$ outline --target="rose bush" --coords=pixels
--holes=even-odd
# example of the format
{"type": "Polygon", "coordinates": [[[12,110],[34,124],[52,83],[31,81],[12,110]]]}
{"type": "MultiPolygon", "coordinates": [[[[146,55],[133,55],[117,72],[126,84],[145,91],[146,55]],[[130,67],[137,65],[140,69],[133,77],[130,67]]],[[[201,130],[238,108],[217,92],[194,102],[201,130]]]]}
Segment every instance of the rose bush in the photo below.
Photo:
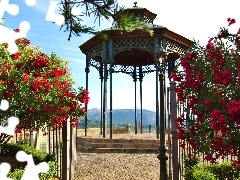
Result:
{"type": "MultiPolygon", "coordinates": [[[[177,131],[178,129],[177,136],[181,141],[180,145],[183,149],[186,143],[189,143],[194,153],[198,152],[206,154],[204,159],[213,163],[219,158],[225,158],[229,155],[235,155],[239,157],[240,153],[240,28],[236,34],[231,34],[227,28],[221,28],[218,35],[216,37],[210,38],[206,46],[200,46],[199,42],[194,42],[194,44],[184,56],[180,57],[180,63],[182,68],[179,68],[170,75],[177,82],[176,91],[179,100],[184,106],[183,113],[176,119],[177,131]]],[[[235,23],[235,19],[228,18],[229,26],[235,23]]],[[[236,160],[233,164],[235,164],[240,161],[236,160]]]]}
{"type": "MultiPolygon", "coordinates": [[[[44,130],[55,129],[56,127],[61,128],[63,127],[63,122],[67,120],[70,116],[72,126],[78,126],[78,118],[85,115],[85,108],[82,106],[88,103],[89,99],[87,90],[81,87],[77,91],[73,91],[72,87],[74,83],[68,68],[68,62],[52,53],[53,54],[48,55],[42,52],[40,48],[36,46],[30,46],[30,40],[23,38],[16,40],[18,48],[18,52],[10,55],[7,49],[8,44],[0,44],[0,98],[9,100],[10,107],[6,112],[0,111],[1,124],[6,124],[7,117],[14,116],[18,117],[20,121],[19,125],[17,127],[16,132],[20,132],[22,129],[26,129],[30,131],[38,130],[40,128],[44,130]]],[[[20,30],[17,29],[14,31],[18,32],[20,30]]]]}

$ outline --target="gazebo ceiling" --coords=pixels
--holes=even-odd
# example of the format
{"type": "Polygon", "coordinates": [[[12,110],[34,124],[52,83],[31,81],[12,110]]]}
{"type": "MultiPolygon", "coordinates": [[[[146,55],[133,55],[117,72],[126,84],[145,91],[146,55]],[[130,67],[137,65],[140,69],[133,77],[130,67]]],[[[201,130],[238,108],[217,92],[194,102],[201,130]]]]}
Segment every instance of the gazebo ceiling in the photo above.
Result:
{"type": "MultiPolygon", "coordinates": [[[[149,52],[144,50],[136,49],[132,49],[130,50],[126,50],[119,53],[115,55],[113,64],[115,65],[132,66],[136,65],[141,66],[145,66],[155,64],[153,55],[149,52]]],[[[175,60],[181,57],[176,53],[169,53],[166,60],[169,61],[175,60]]],[[[102,57],[100,56],[95,56],[94,58],[97,62],[101,62],[102,61],[102,57]]]]}
{"type": "Polygon", "coordinates": [[[136,49],[133,49],[129,50],[123,51],[115,55],[114,60],[114,64],[119,65],[131,66],[138,65],[142,66],[154,64],[154,58],[150,52],[144,50],[136,49]]]}
{"type": "MultiPolygon", "coordinates": [[[[114,63],[112,64],[116,65],[131,66],[137,65],[142,66],[144,66],[154,64],[154,59],[153,55],[149,52],[144,50],[136,49],[131,49],[129,50],[122,51],[118,53],[114,56],[114,63]]],[[[95,56],[94,59],[99,62],[103,61],[102,60],[102,57],[100,56],[95,56]]]]}

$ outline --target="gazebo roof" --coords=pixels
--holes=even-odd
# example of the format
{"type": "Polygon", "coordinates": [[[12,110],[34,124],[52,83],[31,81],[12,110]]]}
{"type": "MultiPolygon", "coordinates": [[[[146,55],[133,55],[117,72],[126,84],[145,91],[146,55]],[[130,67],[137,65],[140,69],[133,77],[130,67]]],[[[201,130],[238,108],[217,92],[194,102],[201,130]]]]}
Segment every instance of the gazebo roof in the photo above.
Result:
{"type": "MultiPolygon", "coordinates": [[[[115,51],[113,64],[117,65],[130,66],[135,66],[133,65],[142,66],[146,66],[155,64],[155,60],[153,52],[154,44],[154,37],[161,39],[165,38],[168,42],[167,46],[178,51],[182,53],[186,48],[190,47],[193,43],[192,41],[162,26],[153,24],[153,20],[155,19],[157,15],[144,8],[137,7],[136,4],[132,8],[126,9],[126,13],[133,14],[137,16],[142,18],[153,32],[153,37],[149,34],[141,30],[135,30],[130,32],[118,30],[116,27],[113,27],[103,30],[102,33],[106,34],[108,38],[107,40],[113,40],[113,43],[115,43],[115,49],[117,44],[122,47],[118,47],[117,52],[115,51]],[[144,49],[147,45],[151,50],[144,49]],[[130,43],[131,45],[127,44],[130,43]],[[120,48],[123,47],[123,49],[120,48]]],[[[97,62],[102,62],[101,45],[104,40],[98,36],[94,36],[80,46],[79,47],[83,54],[89,54],[90,51],[94,53],[90,53],[92,58],[97,62]]]]}
{"type": "MultiPolygon", "coordinates": [[[[158,26],[154,27],[154,26],[150,28],[154,31],[154,36],[160,36],[165,37],[178,43],[184,46],[189,47],[190,47],[193,42],[193,41],[190,40],[174,32],[167,29],[166,27],[158,26]]],[[[147,37],[151,37],[148,33],[138,30],[137,30],[130,32],[123,31],[111,29],[106,29],[101,32],[105,33],[108,37],[108,39],[128,38],[134,38],[147,37]]],[[[85,54],[93,47],[102,42],[103,40],[102,38],[98,36],[94,36],[87,41],[81,45],[79,47],[81,51],[85,54]]]]}
{"type": "Polygon", "coordinates": [[[153,23],[154,19],[156,18],[157,14],[153,13],[150,11],[148,9],[135,6],[131,7],[133,8],[127,8],[125,11],[129,14],[131,14],[142,17],[145,22],[148,23],[153,23]]]}

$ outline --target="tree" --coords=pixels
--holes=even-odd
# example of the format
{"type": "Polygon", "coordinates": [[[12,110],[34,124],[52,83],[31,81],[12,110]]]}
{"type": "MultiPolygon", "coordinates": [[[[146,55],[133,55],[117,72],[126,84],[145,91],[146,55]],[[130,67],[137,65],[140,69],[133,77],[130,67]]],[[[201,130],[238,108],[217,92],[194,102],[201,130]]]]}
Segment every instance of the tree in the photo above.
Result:
{"type": "Polygon", "coordinates": [[[69,36],[68,40],[74,35],[79,36],[83,33],[88,33],[98,35],[104,38],[107,38],[105,34],[101,32],[96,31],[94,27],[89,27],[83,24],[83,16],[95,17],[95,21],[98,20],[99,24],[104,19],[109,21],[113,19],[113,26],[117,29],[123,31],[144,30],[142,31],[148,32],[152,36],[153,32],[143,20],[141,17],[137,17],[133,15],[128,14],[128,11],[122,6],[118,6],[117,0],[63,0],[59,3],[60,13],[64,16],[65,20],[64,23],[61,27],[61,29],[65,27],[65,31],[69,32],[69,36]],[[71,14],[71,11],[74,6],[77,7],[85,7],[87,12],[84,12],[80,15],[76,16],[71,14]]]}
{"type": "MultiPolygon", "coordinates": [[[[56,128],[62,128],[70,116],[72,126],[78,126],[78,117],[85,115],[85,109],[83,105],[88,103],[89,100],[88,93],[85,89],[80,88],[76,91],[72,89],[74,82],[68,68],[68,62],[52,53],[53,54],[48,55],[42,52],[40,48],[36,46],[30,46],[30,40],[23,38],[16,40],[18,48],[18,52],[14,54],[10,54],[7,49],[8,44],[0,44],[0,96],[9,101],[10,105],[9,109],[6,111],[0,111],[1,125],[7,125],[7,118],[11,116],[15,116],[19,118],[20,122],[17,127],[16,132],[17,133],[24,129],[31,131],[39,130],[41,128],[43,131],[48,130],[52,130],[56,128]]],[[[1,133],[0,138],[0,145],[7,142],[11,136],[1,133]]],[[[16,32],[19,32],[19,29],[15,29],[16,32]]]]}
{"type": "MultiPolygon", "coordinates": [[[[198,42],[195,42],[194,44],[185,55],[180,58],[182,69],[179,68],[176,72],[171,74],[171,76],[177,83],[176,90],[180,103],[184,104],[184,114],[182,114],[176,119],[176,123],[178,131],[177,136],[181,141],[180,147],[185,148],[185,143],[189,143],[194,153],[202,153],[205,155],[204,159],[213,163],[220,158],[225,158],[230,155],[236,156],[240,157],[240,72],[240,28],[236,34],[232,34],[225,28],[221,28],[219,34],[212,38],[210,38],[206,47],[200,46],[198,42]]],[[[228,18],[229,25],[235,23],[235,19],[228,18]]],[[[239,158],[238,160],[233,162],[233,165],[239,164],[240,160],[239,158]]]]}

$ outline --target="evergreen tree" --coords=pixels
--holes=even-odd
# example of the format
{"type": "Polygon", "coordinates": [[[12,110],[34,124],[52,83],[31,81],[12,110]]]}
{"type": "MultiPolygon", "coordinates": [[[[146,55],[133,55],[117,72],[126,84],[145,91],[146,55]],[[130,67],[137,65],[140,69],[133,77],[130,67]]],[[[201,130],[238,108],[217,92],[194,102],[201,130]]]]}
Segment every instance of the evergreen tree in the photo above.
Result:
{"type": "Polygon", "coordinates": [[[97,31],[94,27],[90,27],[86,25],[84,25],[83,20],[84,16],[93,17],[96,23],[97,19],[100,26],[101,21],[105,19],[105,20],[112,21],[112,26],[117,30],[130,32],[134,30],[142,30],[149,33],[152,36],[153,32],[148,26],[141,18],[142,17],[137,17],[128,13],[127,9],[124,8],[124,6],[119,6],[117,0],[62,0],[59,4],[60,9],[60,13],[64,16],[65,20],[61,28],[65,29],[69,34],[68,40],[71,40],[72,35],[79,36],[83,33],[88,33],[101,36],[106,39],[108,37],[104,33],[97,31]],[[72,7],[80,7],[85,8],[87,10],[80,15],[76,16],[71,14],[72,7]]]}

